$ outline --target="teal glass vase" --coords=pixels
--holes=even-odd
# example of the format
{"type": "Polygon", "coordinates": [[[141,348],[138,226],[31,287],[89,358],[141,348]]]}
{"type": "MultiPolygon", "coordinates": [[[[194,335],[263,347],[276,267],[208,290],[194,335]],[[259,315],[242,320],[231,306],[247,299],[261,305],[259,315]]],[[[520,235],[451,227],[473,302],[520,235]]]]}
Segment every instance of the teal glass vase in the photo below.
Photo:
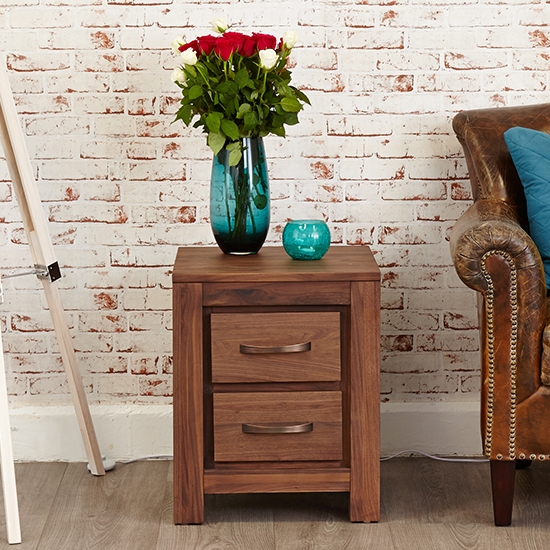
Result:
{"type": "Polygon", "coordinates": [[[294,220],[287,223],[283,231],[283,247],[290,257],[296,260],[319,260],[325,255],[329,248],[331,239],[330,231],[326,223],[322,220],[294,220]]]}
{"type": "Polygon", "coordinates": [[[242,138],[242,158],[237,166],[229,166],[229,153],[224,147],[213,159],[210,196],[210,218],[211,226],[216,242],[224,254],[244,255],[257,253],[263,245],[269,230],[270,214],[270,203],[268,173],[262,137],[242,138]]]}

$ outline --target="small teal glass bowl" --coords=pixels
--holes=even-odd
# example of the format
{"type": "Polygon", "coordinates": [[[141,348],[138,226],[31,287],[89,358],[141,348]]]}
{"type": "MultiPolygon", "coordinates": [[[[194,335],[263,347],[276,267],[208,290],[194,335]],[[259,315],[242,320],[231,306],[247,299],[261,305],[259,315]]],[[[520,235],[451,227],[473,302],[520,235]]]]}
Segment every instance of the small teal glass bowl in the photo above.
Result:
{"type": "Polygon", "coordinates": [[[284,249],[291,258],[297,260],[319,260],[325,255],[329,248],[331,238],[330,231],[326,223],[322,220],[292,220],[287,223],[283,231],[282,241],[284,249]]]}

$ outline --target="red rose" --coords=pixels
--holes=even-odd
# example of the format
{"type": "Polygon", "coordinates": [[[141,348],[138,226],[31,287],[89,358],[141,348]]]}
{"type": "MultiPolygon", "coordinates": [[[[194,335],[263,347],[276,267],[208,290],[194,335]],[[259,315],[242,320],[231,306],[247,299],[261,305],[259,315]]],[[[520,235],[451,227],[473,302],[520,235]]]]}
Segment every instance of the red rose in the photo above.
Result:
{"type": "Polygon", "coordinates": [[[250,57],[254,53],[256,48],[256,44],[255,40],[248,36],[241,33],[228,31],[223,34],[223,38],[232,41],[236,47],[235,51],[246,57],[250,57]]]}
{"type": "Polygon", "coordinates": [[[256,41],[253,37],[245,36],[243,42],[239,48],[239,52],[242,56],[247,57],[251,57],[257,50],[257,46],[256,41]]]}
{"type": "Polygon", "coordinates": [[[252,33],[253,38],[255,39],[259,50],[271,49],[275,49],[277,41],[276,37],[271,35],[259,33],[252,33]]]}
{"type": "Polygon", "coordinates": [[[226,31],[228,32],[223,33],[223,38],[229,39],[235,42],[236,43],[240,44],[244,41],[245,35],[241,33],[230,31],[226,31]]]}
{"type": "Polygon", "coordinates": [[[234,40],[225,37],[225,32],[222,36],[217,39],[214,49],[215,53],[221,57],[225,61],[229,60],[232,54],[239,50],[239,44],[234,40]]]}
{"type": "Polygon", "coordinates": [[[197,40],[194,40],[190,42],[182,45],[178,48],[180,52],[186,51],[186,50],[191,48],[192,49],[198,54],[199,53],[197,40]]]}
{"type": "Polygon", "coordinates": [[[198,37],[196,41],[198,45],[198,52],[203,54],[208,55],[213,51],[217,40],[217,38],[211,35],[205,35],[207,36],[198,37]]]}

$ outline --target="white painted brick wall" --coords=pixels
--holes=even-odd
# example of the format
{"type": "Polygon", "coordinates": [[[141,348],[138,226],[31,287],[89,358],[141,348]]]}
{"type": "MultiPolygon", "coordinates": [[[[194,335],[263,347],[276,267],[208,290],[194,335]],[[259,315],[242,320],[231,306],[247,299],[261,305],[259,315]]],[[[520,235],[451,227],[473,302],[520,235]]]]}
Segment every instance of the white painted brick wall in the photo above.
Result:
{"type": "MultiPolygon", "coordinates": [[[[0,5],[0,43],[64,279],[59,282],[88,394],[94,403],[171,403],[171,269],[178,245],[214,244],[207,219],[211,155],[200,132],[172,123],[179,93],[169,77],[176,62],[169,48],[173,36],[183,33],[190,39],[209,32],[209,21],[220,14],[240,29],[280,34],[289,28],[298,31],[300,41],[292,56],[294,83],[306,90],[312,102],[286,140],[266,137],[272,189],[272,226],[267,245],[280,245],[282,228],[289,218],[324,217],[331,227],[334,244],[370,244],[382,269],[382,399],[388,401],[471,400],[479,388],[477,320],[474,295],[459,281],[451,265],[447,237],[450,227],[471,202],[466,166],[449,122],[462,109],[547,101],[550,55],[549,6],[541,1],[412,0],[406,3],[300,0],[235,0],[198,2],[174,0],[4,0],[0,5]]],[[[67,386],[45,301],[35,277],[6,280],[6,300],[0,312],[12,400],[22,405],[67,401],[67,386]]],[[[31,261],[4,157],[0,159],[0,264],[5,272],[27,269],[31,261]]]]}

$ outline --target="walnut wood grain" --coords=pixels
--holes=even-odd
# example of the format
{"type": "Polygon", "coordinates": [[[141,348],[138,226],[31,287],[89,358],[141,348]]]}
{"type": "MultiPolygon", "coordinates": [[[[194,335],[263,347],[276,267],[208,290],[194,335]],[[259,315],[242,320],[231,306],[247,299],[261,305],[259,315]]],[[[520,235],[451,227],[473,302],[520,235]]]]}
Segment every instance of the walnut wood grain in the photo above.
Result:
{"type": "Polygon", "coordinates": [[[329,471],[324,470],[318,471],[311,469],[306,471],[302,470],[293,471],[249,472],[243,473],[231,471],[205,471],[205,493],[211,494],[252,493],[263,492],[267,493],[286,492],[290,493],[297,492],[330,492],[349,491],[349,481],[350,475],[348,469],[344,469],[329,471]]]}
{"type": "Polygon", "coordinates": [[[242,306],[247,305],[266,306],[289,305],[295,306],[304,305],[346,305],[350,303],[350,286],[348,282],[312,282],[305,293],[303,284],[299,283],[232,283],[204,283],[203,288],[203,306],[242,306]]]}
{"type": "Polygon", "coordinates": [[[202,289],[200,284],[183,284],[174,286],[173,295],[174,304],[173,333],[174,372],[173,377],[174,411],[174,518],[175,524],[198,524],[204,522],[203,473],[203,409],[202,394],[203,382],[202,371],[203,367],[202,338],[202,289]]]}
{"type": "MultiPolygon", "coordinates": [[[[202,522],[204,493],[255,492],[350,491],[350,520],[364,522],[377,521],[379,517],[379,312],[380,272],[368,247],[332,247],[322,260],[306,262],[292,261],[280,247],[265,247],[257,255],[246,257],[225,256],[216,248],[179,248],[173,274],[174,300],[174,516],[179,523],[202,522]],[[287,354],[296,363],[274,364],[272,360],[258,367],[268,354],[241,354],[233,367],[223,340],[230,331],[238,332],[249,323],[246,335],[257,336],[259,327],[269,336],[275,323],[277,341],[236,341],[240,345],[278,345],[292,315],[305,313],[308,321],[297,326],[315,327],[318,317],[339,319],[320,339],[330,342],[316,360],[305,366],[302,359],[310,352],[287,354]],[[313,422],[313,432],[293,434],[242,434],[242,423],[255,422],[313,422]],[[323,428],[328,433],[311,446],[304,445],[310,436],[316,436],[323,428]],[[322,415],[314,419],[297,417],[295,412],[313,412],[322,415]],[[247,369],[239,366],[244,356],[253,359],[247,369]],[[252,444],[240,442],[241,437],[259,438],[252,444]],[[308,401],[308,395],[323,395],[319,402],[308,401]],[[256,322],[274,316],[282,322],[256,322]],[[221,327],[216,327],[217,319],[224,319],[221,327]],[[256,417],[245,417],[252,410],[256,417]]],[[[296,326],[287,332],[291,340],[281,344],[291,346],[302,341],[296,326]]]]}
{"type": "Polygon", "coordinates": [[[258,382],[286,382],[333,381],[340,380],[340,317],[338,312],[291,312],[289,313],[246,313],[212,314],[211,319],[212,351],[212,382],[217,383],[258,382]],[[297,353],[285,353],[247,354],[242,352],[241,345],[265,348],[278,348],[297,344],[310,344],[311,350],[297,353]]]}
{"type": "Polygon", "coordinates": [[[378,521],[380,517],[380,407],[379,403],[380,387],[379,355],[380,351],[380,325],[379,321],[380,297],[378,283],[353,282],[351,286],[351,362],[350,367],[351,381],[351,408],[350,412],[351,424],[351,456],[350,519],[354,522],[367,522],[378,521]]]}
{"type": "Polygon", "coordinates": [[[188,282],[246,283],[325,282],[329,281],[338,282],[363,280],[376,281],[381,277],[378,268],[368,247],[360,247],[332,246],[324,257],[317,261],[300,261],[292,260],[281,247],[263,247],[258,254],[247,256],[237,256],[225,255],[215,248],[208,249],[204,247],[179,247],[173,271],[173,283],[188,282]]]}
{"type": "Polygon", "coordinates": [[[214,395],[214,461],[230,462],[235,461],[340,460],[342,456],[342,437],[341,392],[283,392],[279,393],[227,393],[214,395]],[[313,430],[309,432],[288,434],[257,434],[243,433],[242,424],[273,423],[313,423],[313,430]]]}

